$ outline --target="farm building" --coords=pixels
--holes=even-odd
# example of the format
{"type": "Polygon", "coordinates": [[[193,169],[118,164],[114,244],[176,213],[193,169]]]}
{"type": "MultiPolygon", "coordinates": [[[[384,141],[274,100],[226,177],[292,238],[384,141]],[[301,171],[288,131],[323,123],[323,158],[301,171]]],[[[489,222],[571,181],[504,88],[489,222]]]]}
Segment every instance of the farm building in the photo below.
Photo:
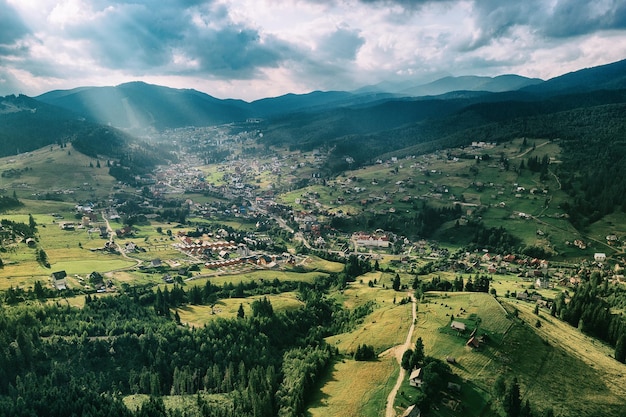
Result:
{"type": "Polygon", "coordinates": [[[468,346],[472,348],[479,348],[480,346],[480,341],[475,337],[471,337],[466,344],[468,346]]]}
{"type": "Polygon", "coordinates": [[[412,371],[409,377],[409,381],[410,385],[416,387],[420,389],[423,382],[423,372],[422,368],[419,368],[412,371]]]}
{"type": "Polygon", "coordinates": [[[402,415],[402,417],[420,417],[421,415],[421,411],[415,404],[410,406],[409,406],[402,415]]]}
{"type": "Polygon", "coordinates": [[[51,278],[53,286],[59,291],[67,289],[67,285],[66,280],[67,274],[65,270],[54,272],[51,274],[51,278]]]}
{"type": "Polygon", "coordinates": [[[606,254],[604,253],[594,253],[594,260],[597,262],[604,262],[606,259],[606,254]]]}
{"type": "Polygon", "coordinates": [[[460,322],[456,321],[452,321],[450,327],[452,329],[461,332],[465,331],[466,329],[465,323],[460,322]]]}

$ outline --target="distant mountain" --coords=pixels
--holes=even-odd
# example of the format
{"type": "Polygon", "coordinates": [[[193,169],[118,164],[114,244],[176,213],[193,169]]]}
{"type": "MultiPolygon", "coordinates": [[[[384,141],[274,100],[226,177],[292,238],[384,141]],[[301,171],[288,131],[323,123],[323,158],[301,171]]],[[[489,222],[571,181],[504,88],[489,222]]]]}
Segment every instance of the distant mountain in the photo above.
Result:
{"type": "Polygon", "coordinates": [[[626,89],[626,60],[622,60],[617,62],[571,72],[548,80],[544,82],[521,89],[523,91],[546,95],[569,93],[584,92],[596,90],[611,90],[626,89]]]}
{"type": "Polygon", "coordinates": [[[63,91],[51,91],[35,98],[40,101],[70,110],[91,120],[125,129],[139,129],[154,128],[159,130],[171,127],[213,125],[245,120],[251,115],[248,103],[240,100],[221,100],[204,93],[189,89],[176,89],[147,84],[142,82],[132,82],[113,87],[84,87],[63,91]]]}
{"type": "MultiPolygon", "coordinates": [[[[287,94],[282,96],[257,100],[249,103],[241,100],[223,100],[195,90],[170,88],[138,82],[127,83],[114,87],[82,87],[71,90],[49,92],[37,97],[40,101],[67,109],[88,120],[132,131],[173,128],[188,126],[203,126],[244,121],[249,118],[271,119],[297,113],[310,113],[315,120],[321,117],[318,113],[331,112],[343,109],[370,109],[355,118],[363,121],[359,128],[368,127],[396,126],[421,120],[427,117],[441,117],[459,109],[459,102],[468,105],[484,102],[518,101],[531,102],[552,96],[597,90],[626,88],[626,60],[616,63],[583,70],[557,77],[547,81],[515,75],[503,75],[495,77],[466,76],[460,77],[445,77],[427,84],[409,87],[406,83],[383,83],[351,92],[339,91],[316,91],[306,94],[287,94]],[[412,102],[428,101],[432,107],[412,102]],[[383,113],[376,113],[378,108],[383,113]]],[[[344,132],[350,125],[340,127],[344,132]]]]}
{"type": "Polygon", "coordinates": [[[259,117],[263,118],[305,111],[310,112],[327,110],[332,108],[356,106],[389,100],[398,98],[398,95],[381,92],[363,92],[359,93],[338,91],[315,91],[307,94],[287,94],[279,97],[259,99],[250,103],[250,108],[255,117],[259,117]]]}
{"type": "Polygon", "coordinates": [[[265,118],[283,114],[304,111],[317,111],[331,108],[357,105],[397,97],[386,93],[378,94],[374,93],[356,94],[338,91],[316,91],[306,94],[289,94],[277,97],[260,99],[250,103],[240,100],[218,99],[207,94],[190,89],[176,89],[139,82],[133,82],[111,87],[82,87],[70,90],[59,90],[48,92],[35,98],[39,101],[64,108],[95,122],[124,129],[137,130],[153,128],[158,130],[188,126],[205,126],[244,121],[249,118],[265,118]]]}
{"type": "Polygon", "coordinates": [[[421,85],[403,90],[399,92],[403,95],[412,96],[425,96],[440,95],[455,91],[474,91],[497,92],[513,91],[525,87],[542,83],[542,79],[524,77],[517,75],[502,75],[495,77],[469,76],[451,77],[445,77],[427,84],[421,85]]]}

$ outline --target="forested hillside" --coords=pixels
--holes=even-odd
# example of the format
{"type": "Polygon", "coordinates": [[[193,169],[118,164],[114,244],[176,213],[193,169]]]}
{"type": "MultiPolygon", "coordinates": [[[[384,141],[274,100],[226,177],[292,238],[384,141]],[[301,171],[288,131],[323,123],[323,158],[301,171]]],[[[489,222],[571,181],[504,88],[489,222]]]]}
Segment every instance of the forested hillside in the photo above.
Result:
{"type": "Polygon", "coordinates": [[[0,156],[7,156],[32,151],[48,145],[58,145],[63,146],[71,142],[76,150],[90,157],[107,159],[112,170],[112,175],[121,180],[129,182],[137,175],[141,175],[154,167],[174,158],[164,146],[159,148],[139,140],[117,129],[87,121],[75,114],[61,108],[49,105],[25,96],[21,95],[0,98],[0,156]]]}
{"type": "MultiPolygon", "coordinates": [[[[121,404],[121,396],[142,393],[156,396],[204,393],[221,394],[220,402],[205,401],[200,394],[197,399],[199,415],[224,416],[301,416],[311,388],[334,354],[334,350],[321,339],[337,329],[349,329],[356,317],[340,313],[342,309],[324,294],[342,284],[338,277],[297,285],[303,305],[300,309],[276,314],[266,297],[252,302],[252,315],[231,320],[219,319],[200,329],[181,326],[178,317],[171,314],[170,308],[190,303],[215,303],[221,289],[209,283],[204,287],[190,287],[195,295],[175,285],[171,291],[131,288],[118,296],[96,297],[87,296],[84,308],[76,309],[60,303],[11,306],[20,299],[44,297],[42,292],[9,292],[1,316],[0,347],[3,354],[0,363],[0,414],[15,416],[46,415],[52,416],[89,415],[93,416],[134,415],[121,404]]],[[[158,401],[146,403],[135,415],[155,415],[150,407],[159,407],[158,401]]],[[[242,296],[250,290],[242,290],[242,296]]]]}

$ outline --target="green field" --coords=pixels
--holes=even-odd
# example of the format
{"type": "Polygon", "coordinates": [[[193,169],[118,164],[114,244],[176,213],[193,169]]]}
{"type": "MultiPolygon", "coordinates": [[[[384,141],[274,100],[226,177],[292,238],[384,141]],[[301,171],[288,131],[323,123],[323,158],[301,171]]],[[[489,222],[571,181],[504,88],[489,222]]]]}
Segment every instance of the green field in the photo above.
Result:
{"type": "Polygon", "coordinates": [[[296,293],[283,293],[260,296],[256,296],[244,298],[232,298],[219,300],[213,308],[209,306],[202,306],[188,305],[178,308],[177,310],[181,318],[181,322],[194,327],[201,327],[212,320],[219,318],[227,319],[231,319],[236,317],[240,305],[242,305],[246,316],[252,315],[251,305],[253,301],[265,297],[270,301],[275,312],[282,312],[299,308],[304,304],[296,298],[296,293]]]}
{"type": "Polygon", "coordinates": [[[65,148],[55,145],[15,156],[0,158],[0,165],[3,171],[13,170],[20,173],[10,176],[4,176],[0,178],[0,188],[11,192],[15,191],[19,199],[34,199],[38,196],[50,193],[56,197],[68,202],[92,199],[97,199],[107,196],[115,181],[108,173],[105,160],[99,161],[101,168],[96,168],[98,160],[86,156],[76,151],[69,145],[65,148]]]}

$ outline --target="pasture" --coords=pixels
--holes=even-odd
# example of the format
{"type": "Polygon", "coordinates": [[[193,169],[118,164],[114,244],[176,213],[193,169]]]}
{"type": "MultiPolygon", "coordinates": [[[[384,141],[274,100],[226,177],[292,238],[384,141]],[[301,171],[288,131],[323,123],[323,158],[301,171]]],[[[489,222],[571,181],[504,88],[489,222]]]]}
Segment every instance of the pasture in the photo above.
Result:
{"type": "Polygon", "coordinates": [[[361,416],[384,417],[386,398],[393,387],[400,368],[394,356],[389,355],[374,361],[358,362],[348,358],[335,361],[321,382],[320,390],[313,395],[307,410],[310,417],[341,416],[361,416]]]}
{"type": "Polygon", "coordinates": [[[97,167],[98,161],[74,150],[69,143],[65,149],[55,145],[15,156],[0,158],[0,163],[3,172],[7,173],[0,178],[0,188],[15,191],[19,199],[31,199],[48,194],[65,201],[73,201],[102,198],[107,196],[115,181],[108,173],[105,161],[100,161],[100,168],[97,167]]]}
{"type": "Polygon", "coordinates": [[[209,306],[185,305],[175,310],[180,314],[181,322],[190,326],[201,327],[213,320],[218,318],[231,319],[236,317],[240,305],[243,306],[245,316],[248,317],[252,315],[251,304],[256,300],[266,297],[271,302],[274,312],[283,312],[300,308],[303,304],[292,291],[287,293],[262,295],[243,298],[234,298],[222,299],[217,302],[213,308],[209,306]]]}

